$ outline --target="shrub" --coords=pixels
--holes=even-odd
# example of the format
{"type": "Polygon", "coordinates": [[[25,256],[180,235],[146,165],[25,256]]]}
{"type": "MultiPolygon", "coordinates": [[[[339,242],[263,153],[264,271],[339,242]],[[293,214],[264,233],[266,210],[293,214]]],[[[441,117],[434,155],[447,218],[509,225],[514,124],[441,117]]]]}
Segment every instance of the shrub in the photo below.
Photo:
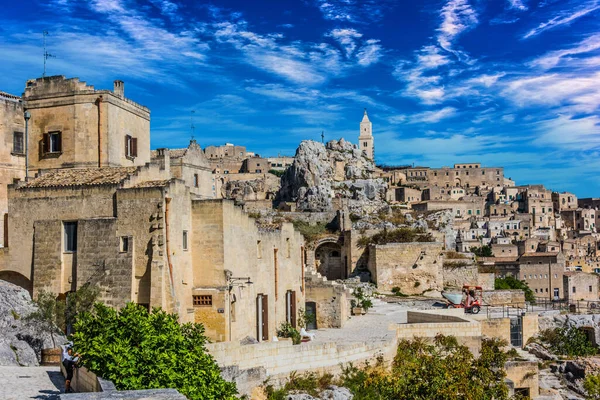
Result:
{"type": "Polygon", "coordinates": [[[401,289],[398,287],[393,287],[392,289],[392,293],[397,296],[400,297],[407,297],[409,296],[401,292],[401,289]]]}
{"type": "Polygon", "coordinates": [[[42,290],[33,302],[38,307],[35,311],[25,317],[24,320],[36,330],[49,334],[53,343],[53,347],[56,347],[55,335],[60,334],[60,328],[64,329],[65,323],[65,303],[57,300],[55,295],[49,292],[42,290]]]}
{"type": "Polygon", "coordinates": [[[480,247],[471,247],[470,250],[474,254],[479,257],[492,257],[494,256],[491,247],[487,245],[484,245],[480,247]]]}
{"type": "Polygon", "coordinates": [[[600,375],[594,374],[588,374],[585,378],[583,386],[587,393],[587,399],[594,400],[600,400],[600,375]]]}
{"type": "Polygon", "coordinates": [[[355,303],[354,303],[353,307],[357,306],[362,308],[366,311],[365,312],[369,309],[373,307],[373,302],[372,304],[371,296],[366,295],[363,290],[363,289],[359,287],[354,292],[354,296],[356,299],[355,303]]]}
{"type": "Polygon", "coordinates": [[[574,357],[595,355],[597,352],[596,348],[590,343],[585,332],[581,329],[576,327],[559,327],[561,328],[547,329],[540,332],[539,337],[540,340],[548,345],[553,352],[559,355],[574,357]]]}
{"type": "Polygon", "coordinates": [[[328,229],[326,223],[317,223],[312,225],[307,222],[300,220],[294,220],[292,223],[297,230],[300,231],[307,241],[310,242],[333,232],[328,229]]]}
{"type": "Polygon", "coordinates": [[[291,338],[294,345],[295,344],[296,345],[301,343],[301,337],[299,331],[295,328],[289,323],[287,322],[283,322],[277,331],[277,335],[278,337],[287,338],[291,338]]]}
{"type": "Polygon", "coordinates": [[[445,254],[445,258],[448,259],[468,259],[471,258],[461,253],[454,251],[447,251],[445,254]]]}
{"type": "Polygon", "coordinates": [[[72,337],[76,351],[82,355],[82,362],[90,370],[96,374],[112,381],[119,390],[134,390],[154,388],[175,388],[191,400],[234,399],[237,392],[235,384],[227,382],[221,377],[219,368],[212,357],[205,349],[206,340],[203,325],[190,323],[180,325],[176,314],[168,314],[157,307],[150,313],[143,307],[129,302],[120,312],[97,302],[91,312],[87,312],[79,316],[75,324],[75,333],[72,337]]]}
{"type": "Polygon", "coordinates": [[[392,230],[385,230],[370,237],[362,236],[357,242],[357,247],[362,248],[368,247],[371,244],[380,245],[390,243],[426,242],[433,242],[434,240],[430,234],[421,229],[407,227],[404,227],[392,230]]]}
{"type": "Polygon", "coordinates": [[[269,173],[274,175],[278,177],[284,176],[285,170],[276,170],[272,169],[268,171],[269,173]]]}
{"type": "Polygon", "coordinates": [[[469,265],[469,263],[464,261],[444,261],[443,263],[443,267],[449,269],[463,268],[469,265]]]}
{"type": "Polygon", "coordinates": [[[504,278],[495,278],[495,290],[507,290],[514,289],[523,290],[525,295],[525,300],[535,305],[536,300],[533,291],[529,287],[525,281],[521,281],[509,275],[504,278]]]}

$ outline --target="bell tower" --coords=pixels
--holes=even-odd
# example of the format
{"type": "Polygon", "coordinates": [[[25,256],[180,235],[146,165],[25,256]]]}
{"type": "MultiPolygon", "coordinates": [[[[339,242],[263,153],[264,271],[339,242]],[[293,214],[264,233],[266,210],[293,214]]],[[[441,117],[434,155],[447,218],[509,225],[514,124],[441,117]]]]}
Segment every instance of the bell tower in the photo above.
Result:
{"type": "Polygon", "coordinates": [[[365,155],[372,160],[374,160],[374,139],[372,133],[372,124],[369,119],[366,108],[365,107],[363,119],[360,124],[359,145],[359,149],[362,150],[365,155]]]}

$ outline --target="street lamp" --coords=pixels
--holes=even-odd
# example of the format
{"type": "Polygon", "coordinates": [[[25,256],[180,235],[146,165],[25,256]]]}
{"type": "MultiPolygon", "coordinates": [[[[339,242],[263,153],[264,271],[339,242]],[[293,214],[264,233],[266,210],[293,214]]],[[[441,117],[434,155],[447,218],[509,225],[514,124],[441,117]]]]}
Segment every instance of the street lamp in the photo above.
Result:
{"type": "Polygon", "coordinates": [[[25,170],[26,174],[25,179],[26,183],[28,180],[28,123],[31,117],[31,115],[29,111],[25,110],[24,114],[25,124],[25,170]]]}
{"type": "Polygon", "coordinates": [[[229,341],[233,340],[232,339],[231,316],[231,304],[233,303],[231,300],[231,291],[235,286],[242,287],[253,284],[250,277],[235,277],[231,276],[231,271],[226,271],[227,282],[228,286],[228,306],[229,337],[229,341]]]}

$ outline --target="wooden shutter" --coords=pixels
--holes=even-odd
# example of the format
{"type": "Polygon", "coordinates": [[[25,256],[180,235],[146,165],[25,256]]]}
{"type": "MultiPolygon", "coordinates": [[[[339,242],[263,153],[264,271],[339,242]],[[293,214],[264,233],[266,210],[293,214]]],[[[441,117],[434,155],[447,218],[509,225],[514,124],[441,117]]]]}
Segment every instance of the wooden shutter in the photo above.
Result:
{"type": "Polygon", "coordinates": [[[268,294],[267,296],[266,294],[262,296],[262,333],[263,335],[262,340],[265,341],[269,340],[269,334],[268,329],[269,325],[268,320],[268,294]]]}
{"type": "Polygon", "coordinates": [[[4,244],[3,242],[5,248],[9,247],[9,243],[8,238],[9,240],[8,233],[9,233],[8,226],[8,215],[6,212],[3,217],[3,226],[4,244]]]}
{"type": "Polygon", "coordinates": [[[130,138],[127,134],[125,137],[125,143],[124,147],[125,149],[125,153],[126,157],[128,157],[130,156],[129,147],[129,138],[130,138]]]}
{"type": "Polygon", "coordinates": [[[296,301],[296,293],[295,291],[291,291],[291,305],[290,309],[291,315],[291,324],[295,329],[297,326],[297,320],[296,301]]]}
{"type": "Polygon", "coordinates": [[[132,150],[131,154],[133,157],[137,157],[137,138],[132,138],[131,141],[132,146],[132,150]]]}
{"type": "Polygon", "coordinates": [[[62,134],[61,132],[57,132],[56,134],[57,140],[57,152],[62,152],[62,134]]]}
{"type": "Polygon", "coordinates": [[[50,144],[49,135],[48,133],[44,133],[43,136],[42,145],[42,149],[44,154],[50,152],[50,144]]]}

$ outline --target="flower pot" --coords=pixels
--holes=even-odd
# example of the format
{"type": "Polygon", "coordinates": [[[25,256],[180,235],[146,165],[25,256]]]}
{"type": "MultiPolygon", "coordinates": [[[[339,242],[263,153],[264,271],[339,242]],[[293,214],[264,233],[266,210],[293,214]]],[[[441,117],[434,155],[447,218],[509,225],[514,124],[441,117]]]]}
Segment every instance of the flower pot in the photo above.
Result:
{"type": "Polygon", "coordinates": [[[59,366],[61,361],[61,355],[62,351],[60,347],[54,348],[47,348],[41,350],[41,366],[59,366]]]}
{"type": "Polygon", "coordinates": [[[356,307],[352,308],[352,314],[355,315],[361,315],[365,314],[365,310],[361,307],[356,307]]]}

